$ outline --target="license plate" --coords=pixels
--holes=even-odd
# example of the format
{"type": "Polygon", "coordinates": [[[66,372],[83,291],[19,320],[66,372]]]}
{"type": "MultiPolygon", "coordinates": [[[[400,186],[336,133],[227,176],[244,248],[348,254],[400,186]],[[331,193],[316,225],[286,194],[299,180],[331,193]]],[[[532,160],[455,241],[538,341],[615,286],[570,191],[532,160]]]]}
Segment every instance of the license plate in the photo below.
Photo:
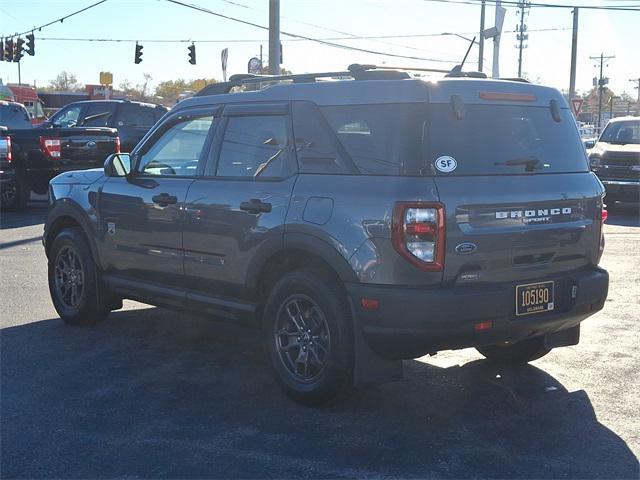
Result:
{"type": "Polygon", "coordinates": [[[525,315],[550,311],[554,310],[554,281],[543,282],[516,286],[516,316],[525,315]]]}

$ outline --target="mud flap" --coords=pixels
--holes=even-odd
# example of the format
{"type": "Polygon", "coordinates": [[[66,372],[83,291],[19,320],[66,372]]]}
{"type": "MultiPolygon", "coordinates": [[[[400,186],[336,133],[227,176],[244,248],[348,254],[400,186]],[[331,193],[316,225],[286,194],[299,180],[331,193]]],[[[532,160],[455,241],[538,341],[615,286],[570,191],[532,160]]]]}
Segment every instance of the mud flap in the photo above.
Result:
{"type": "Polygon", "coordinates": [[[579,343],[580,335],[580,325],[576,325],[576,326],[562,331],[549,334],[545,334],[544,341],[545,347],[549,348],[549,349],[566,346],[576,345],[579,343]]]}
{"type": "Polygon", "coordinates": [[[359,319],[350,299],[349,301],[352,314],[354,330],[354,354],[353,387],[358,388],[370,385],[380,384],[392,381],[401,380],[403,376],[403,365],[402,360],[392,360],[382,357],[371,349],[368,345],[363,335],[359,319]]]}

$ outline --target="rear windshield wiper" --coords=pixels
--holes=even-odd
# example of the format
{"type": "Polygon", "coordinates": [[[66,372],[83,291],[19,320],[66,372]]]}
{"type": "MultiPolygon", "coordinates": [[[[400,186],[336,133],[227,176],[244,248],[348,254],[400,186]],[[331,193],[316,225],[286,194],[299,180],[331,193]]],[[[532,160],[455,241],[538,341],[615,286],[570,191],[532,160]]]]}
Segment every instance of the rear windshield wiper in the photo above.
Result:
{"type": "Polygon", "coordinates": [[[516,158],[507,160],[503,162],[494,162],[494,165],[519,166],[526,166],[525,171],[533,171],[540,164],[540,160],[535,157],[524,157],[522,158],[516,158]]]}

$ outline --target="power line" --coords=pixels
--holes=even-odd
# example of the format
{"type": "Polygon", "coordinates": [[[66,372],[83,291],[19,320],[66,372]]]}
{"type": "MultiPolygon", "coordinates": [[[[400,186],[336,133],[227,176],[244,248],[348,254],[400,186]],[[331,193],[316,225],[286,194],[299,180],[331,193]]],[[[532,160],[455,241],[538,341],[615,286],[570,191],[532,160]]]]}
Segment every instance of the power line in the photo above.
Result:
{"type": "MultiPolygon", "coordinates": [[[[130,38],[103,38],[59,37],[38,37],[38,41],[65,41],[119,43],[133,43],[137,42],[144,43],[243,43],[254,43],[265,42],[266,39],[255,38],[253,39],[195,39],[191,38],[185,39],[152,39],[130,38]]],[[[325,37],[315,39],[317,40],[350,40],[354,41],[384,38],[427,38],[463,35],[472,35],[478,32],[464,32],[460,33],[446,32],[441,33],[419,34],[377,35],[370,35],[354,37],[325,37]]],[[[528,32],[563,31],[572,30],[568,27],[561,27],[557,28],[529,29],[528,32]]],[[[295,38],[283,39],[283,42],[292,42],[309,41],[305,39],[295,38]]],[[[511,33],[517,33],[517,30],[502,31],[502,34],[511,33]]]]}
{"type": "MultiPolygon", "coordinates": [[[[629,11],[635,11],[640,12],[640,4],[635,4],[630,6],[616,5],[609,6],[601,5],[587,5],[565,4],[556,4],[533,2],[531,4],[532,7],[556,8],[576,8],[598,10],[629,11]]],[[[454,4],[465,5],[475,5],[479,7],[481,0],[424,0],[422,1],[433,2],[454,4]]],[[[502,5],[518,6],[519,2],[518,0],[501,0],[502,5]]]]}
{"type": "MultiPolygon", "coordinates": [[[[289,32],[280,31],[281,34],[294,38],[303,39],[335,48],[360,52],[365,53],[390,57],[400,58],[441,63],[457,63],[457,60],[446,60],[396,54],[350,46],[336,43],[289,32]]],[[[195,5],[182,2],[178,0],[165,0],[178,5],[225,19],[257,28],[268,31],[268,27],[220,13],[214,12],[206,8],[195,5]]]]}
{"type": "Polygon", "coordinates": [[[88,10],[108,1],[106,0],[101,0],[84,8],[71,13],[52,21],[38,27],[33,28],[20,33],[16,33],[12,35],[3,35],[4,38],[10,37],[21,36],[27,34],[36,30],[41,31],[41,29],[49,26],[59,22],[62,23],[64,20],[88,10]]]}

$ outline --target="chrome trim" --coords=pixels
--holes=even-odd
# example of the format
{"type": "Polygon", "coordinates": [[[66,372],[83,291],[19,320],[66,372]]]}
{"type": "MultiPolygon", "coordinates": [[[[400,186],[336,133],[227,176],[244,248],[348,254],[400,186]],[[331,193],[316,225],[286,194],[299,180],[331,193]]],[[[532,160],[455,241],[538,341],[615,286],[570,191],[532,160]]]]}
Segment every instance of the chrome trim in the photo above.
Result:
{"type": "Polygon", "coordinates": [[[640,182],[636,181],[627,181],[607,180],[601,180],[602,183],[606,185],[606,184],[615,185],[623,185],[640,186],[640,182]]]}

